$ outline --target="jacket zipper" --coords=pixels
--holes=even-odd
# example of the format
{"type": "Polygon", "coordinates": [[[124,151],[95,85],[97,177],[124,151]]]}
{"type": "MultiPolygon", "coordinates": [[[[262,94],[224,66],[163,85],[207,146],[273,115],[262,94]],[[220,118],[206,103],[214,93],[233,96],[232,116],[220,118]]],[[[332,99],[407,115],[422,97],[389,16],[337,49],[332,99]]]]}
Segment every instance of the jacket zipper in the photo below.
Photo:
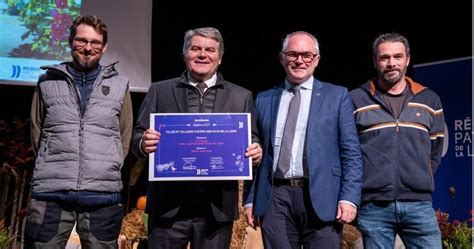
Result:
{"type": "MultiPolygon", "coordinates": [[[[86,109],[83,113],[82,111],[82,104],[81,97],[79,93],[77,84],[74,81],[74,79],[71,80],[69,76],[66,76],[69,78],[70,82],[73,86],[75,92],[78,109],[80,116],[80,125],[78,134],[79,138],[79,169],[77,183],[76,189],[80,191],[80,185],[82,184],[83,162],[84,158],[83,147],[83,140],[84,120],[83,120],[86,109]]],[[[94,84],[92,91],[93,91],[95,86],[98,81],[102,76],[103,72],[101,71],[100,73],[93,84],[94,84]]]]}
{"type": "Polygon", "coordinates": [[[77,181],[76,190],[80,190],[79,186],[81,185],[81,182],[83,170],[82,166],[83,158],[83,116],[84,118],[85,109],[83,114],[82,109],[82,104],[81,97],[79,93],[77,84],[74,81],[74,79],[72,79],[71,83],[73,86],[75,92],[77,105],[78,107],[78,111],[80,115],[80,125],[78,133],[79,139],[79,168],[77,181]]]}
{"type": "Polygon", "coordinates": [[[199,113],[203,112],[202,111],[204,97],[208,91],[209,90],[215,86],[211,86],[213,87],[206,88],[208,89],[201,95],[199,91],[198,90],[199,100],[199,113]]]}
{"type": "Polygon", "coordinates": [[[395,200],[398,200],[398,196],[399,178],[399,174],[400,156],[400,140],[399,121],[397,117],[396,120],[396,143],[397,149],[396,154],[397,152],[396,159],[397,157],[394,177],[395,191],[395,200]]]}
{"type": "Polygon", "coordinates": [[[202,96],[199,92],[199,111],[197,112],[201,113],[202,111],[203,102],[203,98],[205,93],[202,94],[202,96]]]}
{"type": "MultiPolygon", "coordinates": [[[[391,117],[395,119],[395,123],[396,143],[396,160],[395,164],[393,168],[393,180],[392,178],[394,189],[394,200],[398,200],[398,182],[399,160],[400,153],[399,144],[399,119],[392,113],[391,108],[387,106],[385,101],[382,99],[375,96],[375,100],[382,106],[391,117]]],[[[403,110],[403,106],[402,109],[400,113],[400,117],[403,110]]]]}

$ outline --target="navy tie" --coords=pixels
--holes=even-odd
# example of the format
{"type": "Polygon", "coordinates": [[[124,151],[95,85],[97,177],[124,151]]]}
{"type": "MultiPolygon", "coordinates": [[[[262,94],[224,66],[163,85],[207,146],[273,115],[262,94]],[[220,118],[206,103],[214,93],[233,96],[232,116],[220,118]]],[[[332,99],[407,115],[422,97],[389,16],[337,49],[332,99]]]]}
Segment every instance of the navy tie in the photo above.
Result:
{"type": "Polygon", "coordinates": [[[292,155],[292,149],[299,110],[301,99],[300,89],[298,87],[294,87],[291,89],[294,93],[294,95],[290,102],[284,130],[280,148],[279,158],[275,175],[278,178],[283,178],[290,168],[291,159],[292,155]]]}

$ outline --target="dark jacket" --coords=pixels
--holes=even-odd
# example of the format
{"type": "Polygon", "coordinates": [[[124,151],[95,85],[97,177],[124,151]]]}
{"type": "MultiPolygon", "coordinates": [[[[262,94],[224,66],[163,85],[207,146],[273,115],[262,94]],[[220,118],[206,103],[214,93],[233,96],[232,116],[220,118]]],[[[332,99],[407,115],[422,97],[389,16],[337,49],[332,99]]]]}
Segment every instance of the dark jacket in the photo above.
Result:
{"type": "Polygon", "coordinates": [[[427,200],[431,200],[431,194],[434,189],[434,182],[433,175],[440,163],[443,144],[444,119],[442,106],[439,98],[436,93],[406,77],[410,90],[412,94],[408,94],[398,119],[393,115],[383,99],[382,93],[377,90],[373,81],[369,81],[350,93],[355,107],[354,114],[359,135],[364,164],[362,191],[362,201],[427,200]]]}
{"type": "MultiPolygon", "coordinates": [[[[213,215],[217,221],[231,221],[238,218],[238,181],[232,180],[230,181],[189,181],[163,182],[157,181],[149,182],[147,197],[148,201],[146,211],[153,218],[175,218],[179,211],[189,216],[194,217],[208,213],[213,215]]],[[[195,103],[193,95],[189,95],[191,90],[197,93],[197,89],[188,83],[187,72],[180,77],[158,82],[152,84],[141,106],[132,139],[132,150],[138,157],[145,157],[139,147],[143,132],[150,127],[149,119],[150,113],[188,113],[195,103]]],[[[207,90],[203,98],[209,98],[214,99],[212,113],[251,113],[252,121],[252,141],[258,143],[256,121],[256,113],[252,93],[241,87],[224,80],[222,76],[218,73],[216,85],[207,90]]],[[[209,103],[209,99],[205,99],[200,103],[209,103]]]]}

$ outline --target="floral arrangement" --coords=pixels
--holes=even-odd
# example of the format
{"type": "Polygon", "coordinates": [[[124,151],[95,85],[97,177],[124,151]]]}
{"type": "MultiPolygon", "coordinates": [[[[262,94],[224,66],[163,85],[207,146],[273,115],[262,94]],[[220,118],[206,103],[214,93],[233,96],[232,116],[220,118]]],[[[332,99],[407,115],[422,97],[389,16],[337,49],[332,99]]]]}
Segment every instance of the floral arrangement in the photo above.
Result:
{"type": "Polygon", "coordinates": [[[135,209],[125,216],[122,224],[122,228],[120,234],[124,236],[125,243],[123,248],[127,249],[131,249],[133,244],[138,243],[141,239],[146,238],[147,234],[147,220],[148,216],[143,210],[135,209]]]}
{"type": "Polygon", "coordinates": [[[36,53],[37,57],[48,59],[52,59],[63,60],[69,58],[69,45],[68,41],[69,29],[75,16],[79,15],[81,0],[6,0],[9,12],[18,15],[23,24],[28,29],[22,36],[22,41],[30,37],[33,42],[30,48],[32,52],[36,53]]]}
{"type": "MultiPolygon", "coordinates": [[[[438,209],[436,213],[437,218],[442,236],[443,248],[448,249],[457,249],[472,248],[472,241],[473,231],[471,227],[467,222],[462,222],[455,220],[449,223],[449,214],[445,213],[438,209]]],[[[471,217],[473,214],[473,210],[471,210],[471,217]]],[[[472,223],[472,218],[470,220],[472,223]]]]}

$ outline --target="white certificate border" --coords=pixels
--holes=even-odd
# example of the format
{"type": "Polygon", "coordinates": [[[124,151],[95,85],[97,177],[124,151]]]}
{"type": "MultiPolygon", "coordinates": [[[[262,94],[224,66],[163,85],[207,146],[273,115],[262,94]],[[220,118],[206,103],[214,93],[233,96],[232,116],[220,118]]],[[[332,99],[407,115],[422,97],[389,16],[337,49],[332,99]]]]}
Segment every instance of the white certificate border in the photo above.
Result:
{"type": "MultiPolygon", "coordinates": [[[[155,177],[154,174],[155,167],[154,166],[155,152],[149,154],[149,174],[148,181],[193,181],[216,180],[252,180],[253,173],[252,158],[247,156],[249,168],[249,175],[241,176],[206,176],[184,177],[155,177]]],[[[154,129],[155,125],[155,116],[195,116],[200,115],[198,116],[229,115],[231,116],[236,115],[246,115],[247,117],[248,144],[250,145],[252,143],[251,138],[252,133],[251,126],[251,113],[150,113],[150,129],[154,129]]]]}

